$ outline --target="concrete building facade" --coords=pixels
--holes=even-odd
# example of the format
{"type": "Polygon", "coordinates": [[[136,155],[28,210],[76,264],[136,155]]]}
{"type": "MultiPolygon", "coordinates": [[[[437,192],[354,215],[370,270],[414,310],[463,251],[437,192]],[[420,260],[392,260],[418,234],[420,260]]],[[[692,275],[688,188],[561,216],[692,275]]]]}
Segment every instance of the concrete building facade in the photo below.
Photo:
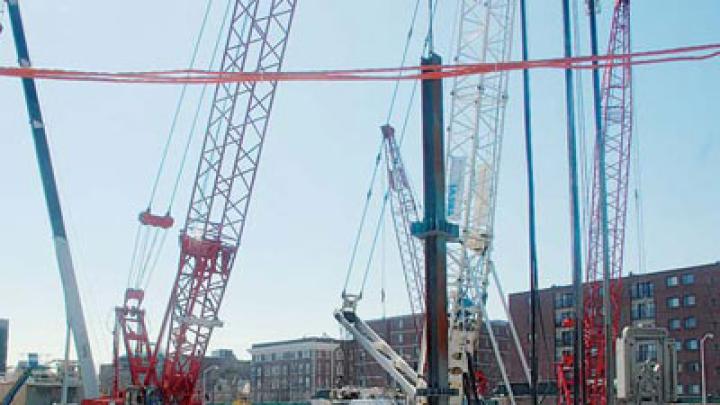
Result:
{"type": "MultiPolygon", "coordinates": [[[[707,378],[707,393],[720,398],[720,262],[710,264],[643,274],[631,274],[622,278],[623,291],[621,301],[621,327],[642,323],[667,328],[676,345],[678,362],[678,391],[681,397],[696,397],[700,395],[701,374],[700,339],[707,333],[713,333],[715,338],[706,341],[705,363],[707,378]]],[[[542,316],[538,339],[540,381],[555,381],[555,365],[564,353],[572,353],[573,331],[563,319],[574,319],[574,297],[571,286],[556,286],[538,291],[542,316]]],[[[509,295],[510,310],[516,325],[523,347],[529,348],[529,291],[509,295]]],[[[512,380],[518,382],[524,381],[518,357],[512,353],[509,369],[512,380]]]]}
{"type": "Polygon", "coordinates": [[[343,371],[347,369],[341,340],[325,337],[307,337],[300,339],[254,344],[249,351],[252,357],[251,364],[251,402],[255,404],[271,402],[308,402],[317,391],[332,388],[342,384],[345,377],[343,371]]]}

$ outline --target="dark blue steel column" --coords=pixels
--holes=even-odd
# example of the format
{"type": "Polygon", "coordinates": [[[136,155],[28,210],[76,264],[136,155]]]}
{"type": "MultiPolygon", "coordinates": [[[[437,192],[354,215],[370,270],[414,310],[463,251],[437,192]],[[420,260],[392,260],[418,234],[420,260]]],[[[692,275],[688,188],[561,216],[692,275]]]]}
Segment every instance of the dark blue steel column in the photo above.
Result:
{"type": "MultiPolygon", "coordinates": [[[[577,161],[574,84],[573,79],[574,75],[572,69],[567,68],[565,74],[567,139],[569,174],[570,216],[572,248],[572,276],[575,306],[573,346],[573,404],[578,405],[584,403],[582,399],[583,353],[584,348],[583,329],[583,318],[584,312],[582,282],[582,244],[580,226],[579,199],[577,161]]],[[[564,56],[568,58],[572,57],[572,41],[570,15],[570,0],[562,0],[564,44],[564,56]]]]}
{"type": "MultiPolygon", "coordinates": [[[[446,222],[445,203],[445,181],[443,105],[442,101],[443,95],[441,79],[423,79],[422,84],[423,145],[424,222],[413,224],[413,234],[423,239],[425,244],[426,300],[426,323],[428,363],[428,389],[419,391],[419,395],[427,395],[429,405],[447,405],[448,395],[456,394],[449,389],[448,378],[448,335],[446,249],[446,243],[448,239],[457,235],[457,227],[446,222]]],[[[440,66],[443,60],[436,54],[432,53],[427,57],[422,59],[422,66],[440,66]]]]}
{"type": "MultiPolygon", "coordinates": [[[[528,203],[529,256],[530,278],[530,327],[531,331],[530,338],[530,357],[531,377],[530,388],[533,405],[538,405],[538,369],[537,340],[538,310],[539,305],[538,298],[538,271],[537,260],[535,206],[534,176],[533,172],[534,168],[532,146],[530,79],[528,68],[523,70],[523,103],[524,135],[526,159],[528,203]]],[[[527,9],[525,0],[520,0],[521,16],[521,37],[522,61],[528,61],[527,9]]]]}
{"type": "MultiPolygon", "coordinates": [[[[73,335],[81,373],[85,398],[93,398],[99,395],[97,380],[83,312],[65,229],[59,197],[53,171],[49,148],[35,83],[32,78],[23,78],[22,82],[32,134],[53,235],[54,246],[65,297],[66,313],[68,323],[72,331],[73,335]]],[[[21,67],[27,67],[31,66],[22,20],[17,0],[8,0],[8,12],[11,22],[12,30],[18,58],[18,62],[21,67]]]]}

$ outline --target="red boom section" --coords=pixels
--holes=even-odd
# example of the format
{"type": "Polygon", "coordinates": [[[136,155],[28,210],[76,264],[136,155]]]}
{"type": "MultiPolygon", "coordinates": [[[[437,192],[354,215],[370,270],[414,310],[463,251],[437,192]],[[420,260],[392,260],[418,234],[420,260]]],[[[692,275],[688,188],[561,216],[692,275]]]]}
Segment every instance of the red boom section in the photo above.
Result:
{"type": "Polygon", "coordinates": [[[146,381],[150,384],[156,380],[156,374],[150,363],[150,358],[152,352],[148,336],[145,320],[145,311],[141,309],[144,296],[144,291],[137,289],[126,289],[123,307],[116,307],[116,318],[122,334],[131,377],[131,383],[136,386],[145,385],[146,381]]]}
{"type": "MultiPolygon", "coordinates": [[[[411,234],[411,224],[419,221],[418,208],[410,186],[393,127],[385,124],[382,128],[384,151],[387,168],[392,216],[402,266],[410,302],[411,310],[413,314],[425,313],[424,296],[424,268],[423,261],[424,253],[420,240],[411,234]]],[[[418,334],[422,332],[423,326],[418,317],[414,317],[416,323],[415,327],[418,334]]]]}
{"type": "MultiPolygon", "coordinates": [[[[153,357],[153,364],[157,364],[159,356],[165,355],[160,386],[166,403],[192,404],[199,401],[194,389],[201,370],[201,364],[214,328],[221,325],[218,315],[237,251],[239,247],[276,89],[277,82],[219,83],[216,87],[185,226],[181,232],[181,250],[178,271],[153,357]]],[[[222,72],[276,72],[280,71],[297,0],[239,0],[235,3],[221,66],[222,72]]]]}
{"type": "MultiPolygon", "coordinates": [[[[604,133],[604,145],[596,145],[589,235],[586,279],[589,285],[585,299],[585,375],[586,401],[591,404],[605,404],[607,388],[606,377],[605,339],[602,290],[603,249],[600,174],[599,148],[605,148],[605,171],[609,260],[608,265],[610,272],[610,297],[612,320],[612,342],[617,336],[619,331],[621,287],[620,279],[622,275],[632,128],[632,103],[631,68],[629,60],[612,60],[604,71],[602,91],[602,129],[604,133]]],[[[608,51],[608,55],[625,55],[630,53],[630,0],[617,0],[614,9],[608,51]]]]}

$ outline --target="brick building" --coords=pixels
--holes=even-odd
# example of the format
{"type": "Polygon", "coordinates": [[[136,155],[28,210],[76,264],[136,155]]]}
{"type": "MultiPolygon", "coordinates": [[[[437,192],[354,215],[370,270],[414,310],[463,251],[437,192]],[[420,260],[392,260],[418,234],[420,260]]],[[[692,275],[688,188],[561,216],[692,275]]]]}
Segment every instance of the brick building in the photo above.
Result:
{"type": "Polygon", "coordinates": [[[251,400],[253,404],[271,402],[308,402],[318,390],[329,389],[341,384],[344,377],[343,371],[347,369],[342,341],[327,337],[309,337],[293,340],[253,344],[249,351],[252,356],[251,371],[251,400]]]}
{"type": "MultiPolygon", "coordinates": [[[[675,338],[678,357],[678,393],[686,397],[700,395],[700,359],[699,342],[704,333],[713,333],[717,338],[706,342],[707,393],[720,398],[720,262],[710,264],[636,275],[630,274],[622,279],[623,291],[621,301],[621,327],[633,324],[645,323],[667,328],[671,337],[675,338]]],[[[574,297],[571,286],[555,286],[539,291],[539,299],[542,316],[538,339],[539,349],[539,380],[555,381],[554,363],[559,360],[564,352],[572,353],[573,329],[563,326],[563,319],[574,318],[574,297]]],[[[529,292],[514,293],[509,296],[510,311],[515,321],[523,347],[529,348],[529,292]]],[[[516,354],[512,352],[509,363],[509,372],[513,382],[522,382],[524,378],[516,354]]]]}

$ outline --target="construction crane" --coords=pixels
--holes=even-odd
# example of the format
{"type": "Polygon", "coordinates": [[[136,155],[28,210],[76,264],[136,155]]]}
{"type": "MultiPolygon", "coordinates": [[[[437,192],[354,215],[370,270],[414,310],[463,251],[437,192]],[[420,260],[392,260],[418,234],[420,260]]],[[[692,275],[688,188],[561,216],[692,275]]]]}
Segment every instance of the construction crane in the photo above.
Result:
{"type": "Polygon", "coordinates": [[[35,352],[28,355],[27,367],[17,378],[16,380],[10,387],[0,402],[0,405],[11,405],[16,396],[31,377],[34,371],[40,368],[38,360],[38,356],[35,352]]]}
{"type": "MultiPolygon", "coordinates": [[[[451,291],[450,356],[450,386],[470,397],[476,396],[475,380],[485,380],[482,370],[475,371],[471,356],[483,321],[490,337],[501,374],[511,396],[512,392],[502,358],[485,307],[486,290],[489,275],[493,273],[497,288],[502,289],[490,259],[497,175],[506,100],[507,76],[504,72],[456,78],[452,94],[451,123],[448,136],[448,220],[463,225],[462,244],[449,249],[448,285],[451,291]]],[[[412,310],[424,309],[423,252],[419,241],[410,233],[410,224],[418,221],[419,215],[392,127],[386,124],[381,128],[389,183],[389,192],[396,237],[412,310]]],[[[461,0],[458,49],[456,63],[502,62],[509,60],[515,2],[507,0],[485,1],[461,0]]],[[[360,296],[344,295],[342,308],[335,312],[335,317],[358,341],[365,349],[395,380],[409,398],[414,398],[419,384],[424,384],[423,371],[425,344],[423,339],[418,369],[414,370],[357,316],[356,309],[360,296]]],[[[514,328],[511,324],[514,339],[529,380],[529,372],[514,328]]],[[[461,395],[450,398],[452,403],[460,403],[463,399],[461,395]]],[[[509,318],[509,308],[504,307],[509,318]]]]}
{"type": "MultiPolygon", "coordinates": [[[[22,82],[30,124],[43,186],[47,208],[49,214],[57,263],[61,278],[65,302],[67,322],[73,337],[79,365],[84,395],[92,398],[99,394],[98,383],[82,305],[65,226],[51,159],[45,127],[34,78],[22,78],[22,82]]],[[[7,0],[9,14],[19,65],[28,69],[31,63],[18,0],[7,0]]]]}
{"type": "MultiPolygon", "coordinates": [[[[383,149],[385,158],[392,217],[401,263],[412,314],[421,314],[425,312],[424,291],[424,267],[423,260],[424,254],[421,241],[412,235],[411,230],[412,223],[420,222],[419,212],[415,197],[410,185],[406,170],[402,158],[399,145],[395,136],[395,129],[387,123],[381,127],[383,139],[383,149]]],[[[416,332],[422,331],[423,325],[416,323],[416,332]]],[[[420,322],[418,317],[414,317],[416,322],[420,322]]]]}
{"type": "MultiPolygon", "coordinates": [[[[614,343],[619,335],[621,291],[621,280],[623,268],[624,245],[632,138],[632,69],[628,61],[619,58],[610,60],[604,69],[601,90],[601,134],[594,146],[593,173],[588,230],[588,249],[586,263],[586,289],[582,319],[584,335],[584,368],[583,383],[585,403],[596,405],[606,405],[613,393],[608,391],[608,381],[613,370],[608,368],[608,364],[612,364],[612,356],[608,357],[607,352],[614,352],[614,343]],[[609,308],[612,322],[607,328],[604,306],[603,281],[605,268],[609,274],[609,308]],[[608,341],[612,342],[610,347],[606,346],[608,341]]],[[[617,0],[614,6],[607,55],[626,55],[631,52],[630,33],[630,0],[617,0]]],[[[572,377],[572,355],[565,355],[556,369],[560,391],[559,404],[573,404],[573,385],[577,382],[572,377]]],[[[572,319],[565,326],[571,327],[572,319]]]]}
{"type": "MultiPolygon", "coordinates": [[[[131,375],[132,391],[119,392],[116,375],[114,399],[134,395],[138,398],[157,398],[163,403],[192,404],[199,403],[195,389],[213,330],[222,325],[219,314],[226,288],[240,244],[278,82],[235,82],[216,85],[209,118],[185,223],[180,233],[180,256],[177,274],[154,348],[148,336],[142,304],[145,294],[141,289],[127,289],[124,304],[116,310],[117,319],[116,330],[122,337],[131,375]]],[[[234,5],[220,70],[224,72],[279,72],[282,65],[296,6],[296,0],[237,0],[234,5]]],[[[154,216],[148,210],[139,217],[143,224],[163,228],[172,225],[172,218],[154,216]]]]}
{"type": "MultiPolygon", "coordinates": [[[[614,348],[606,346],[607,340],[614,343],[619,333],[621,290],[620,281],[622,277],[631,143],[632,145],[632,70],[629,61],[621,59],[612,59],[604,70],[601,94],[602,100],[602,118],[600,142],[595,143],[593,178],[591,198],[586,277],[588,288],[584,301],[585,313],[583,318],[585,338],[584,356],[585,366],[585,397],[588,404],[607,404],[610,370],[605,366],[613,359],[606,354],[614,348]],[[610,282],[608,295],[612,324],[607,328],[604,312],[602,285],[604,268],[608,270],[610,282]]],[[[614,7],[608,49],[608,55],[626,55],[631,52],[630,35],[630,0],[617,0],[614,7]]]]}
{"type": "MultiPolygon", "coordinates": [[[[449,345],[451,388],[463,388],[463,379],[467,379],[474,350],[483,322],[489,336],[500,372],[513,402],[513,396],[504,364],[486,308],[489,279],[492,274],[501,297],[504,296],[491,257],[493,247],[495,210],[501,147],[507,97],[507,73],[496,72],[479,75],[456,77],[450,94],[451,102],[447,140],[447,202],[448,220],[460,228],[459,243],[448,245],[448,276],[450,323],[449,345]]],[[[506,62],[510,57],[515,5],[513,0],[462,0],[461,5],[457,51],[454,63],[463,64],[506,62]]],[[[505,312],[509,320],[514,341],[528,379],[529,371],[507,305],[503,300],[505,312]]]]}
{"type": "MultiPolygon", "coordinates": [[[[411,224],[419,221],[418,206],[409,182],[393,127],[387,124],[381,127],[383,142],[382,146],[388,179],[388,190],[394,227],[399,254],[412,314],[416,315],[425,313],[424,290],[424,267],[423,262],[424,254],[421,241],[411,234],[411,224]]],[[[415,401],[418,389],[426,386],[423,376],[424,358],[424,325],[417,316],[413,316],[416,332],[421,345],[420,355],[415,369],[357,315],[357,305],[361,298],[361,294],[353,294],[343,293],[343,306],[334,313],[335,318],[356,340],[363,348],[393,379],[401,389],[409,401],[415,401]]]]}

